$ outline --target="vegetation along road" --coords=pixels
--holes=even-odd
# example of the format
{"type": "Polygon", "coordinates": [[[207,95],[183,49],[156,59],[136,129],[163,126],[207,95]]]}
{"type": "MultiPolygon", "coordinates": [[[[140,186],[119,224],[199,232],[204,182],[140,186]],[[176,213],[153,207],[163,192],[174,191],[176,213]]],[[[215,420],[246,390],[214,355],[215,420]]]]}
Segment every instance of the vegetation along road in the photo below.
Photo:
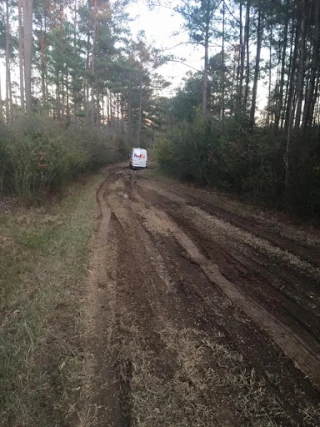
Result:
{"type": "Polygon", "coordinates": [[[96,407],[95,425],[112,426],[320,426],[319,398],[320,382],[320,342],[319,235],[250,208],[222,194],[217,194],[158,178],[152,171],[134,171],[118,166],[109,168],[97,192],[99,215],[93,247],[86,301],[86,344],[91,360],[88,377],[91,403],[96,407]]]}
{"type": "MultiPolygon", "coordinates": [[[[0,427],[320,427],[320,0],[67,0],[7,0],[0,2],[0,427]],[[148,170],[129,170],[128,154],[134,147],[148,150],[148,170]]],[[[147,161],[146,153],[140,151],[140,161],[147,161]]]]}

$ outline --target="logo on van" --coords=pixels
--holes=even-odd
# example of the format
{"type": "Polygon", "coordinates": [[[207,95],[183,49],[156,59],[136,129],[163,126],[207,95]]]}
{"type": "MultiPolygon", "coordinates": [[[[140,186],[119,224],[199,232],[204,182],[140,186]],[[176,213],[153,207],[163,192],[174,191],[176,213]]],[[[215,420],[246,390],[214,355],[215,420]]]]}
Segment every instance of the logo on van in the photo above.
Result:
{"type": "Polygon", "coordinates": [[[137,158],[144,159],[145,157],[145,155],[143,154],[138,154],[134,153],[134,157],[137,158]]]}

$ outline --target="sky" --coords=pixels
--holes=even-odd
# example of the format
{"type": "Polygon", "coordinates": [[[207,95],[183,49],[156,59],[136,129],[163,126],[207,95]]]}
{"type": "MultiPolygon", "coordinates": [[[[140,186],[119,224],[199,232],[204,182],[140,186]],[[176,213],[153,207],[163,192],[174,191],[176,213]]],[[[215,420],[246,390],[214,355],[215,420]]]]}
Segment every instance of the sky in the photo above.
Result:
{"type": "MultiPolygon", "coordinates": [[[[129,24],[134,37],[140,30],[144,30],[149,43],[154,43],[155,47],[162,48],[164,53],[169,53],[184,59],[185,65],[173,62],[163,65],[157,72],[172,83],[170,87],[163,94],[169,96],[174,96],[177,87],[183,85],[183,79],[188,71],[203,70],[203,48],[188,44],[188,34],[183,28],[183,20],[181,16],[173,13],[170,9],[158,7],[153,10],[149,10],[145,0],[138,0],[129,6],[127,10],[134,21],[129,24]],[[179,33],[179,35],[174,35],[174,33],[179,33]]],[[[267,88],[263,81],[259,81],[257,100],[257,106],[261,109],[265,107],[267,98],[267,88]]],[[[209,50],[209,55],[213,55],[221,51],[222,48],[212,47],[209,50]]],[[[262,59],[267,58],[269,53],[262,48],[262,59]]],[[[220,44],[222,40],[216,40],[215,44],[220,44]]]]}
{"type": "Polygon", "coordinates": [[[174,94],[175,90],[182,82],[182,80],[188,71],[202,70],[202,60],[203,54],[200,49],[188,44],[188,34],[183,28],[183,19],[177,14],[166,8],[157,7],[153,10],[149,10],[144,0],[138,0],[137,2],[129,6],[128,11],[131,17],[136,19],[129,25],[134,36],[141,30],[145,31],[146,37],[149,43],[155,45],[155,47],[163,49],[163,54],[171,54],[183,59],[183,61],[186,65],[175,62],[169,62],[156,71],[172,83],[166,94],[174,94]],[[176,31],[180,35],[173,35],[176,31]]]}

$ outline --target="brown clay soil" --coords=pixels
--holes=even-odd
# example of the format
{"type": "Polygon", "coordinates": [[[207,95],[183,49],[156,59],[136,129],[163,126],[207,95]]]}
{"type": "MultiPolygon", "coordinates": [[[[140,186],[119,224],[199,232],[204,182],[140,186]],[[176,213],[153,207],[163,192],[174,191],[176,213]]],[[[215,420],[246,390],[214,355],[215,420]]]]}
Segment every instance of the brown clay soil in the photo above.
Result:
{"type": "Polygon", "coordinates": [[[320,238],[316,231],[297,226],[249,208],[227,196],[157,178],[149,171],[132,171],[126,167],[114,167],[107,170],[106,178],[97,191],[97,200],[99,212],[91,262],[87,304],[88,318],[87,346],[91,355],[91,403],[95,406],[94,425],[123,427],[130,426],[320,426],[320,238]]]}

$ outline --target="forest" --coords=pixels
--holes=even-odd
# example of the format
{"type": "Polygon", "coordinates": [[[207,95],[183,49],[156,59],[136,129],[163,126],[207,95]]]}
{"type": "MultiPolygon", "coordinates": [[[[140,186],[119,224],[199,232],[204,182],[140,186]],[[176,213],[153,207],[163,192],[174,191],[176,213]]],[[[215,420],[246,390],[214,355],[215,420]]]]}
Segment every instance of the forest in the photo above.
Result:
{"type": "Polygon", "coordinates": [[[159,164],[163,171],[180,179],[242,195],[257,203],[316,218],[320,212],[320,58],[319,51],[320,29],[320,0],[237,0],[149,1],[150,9],[167,8],[182,19],[183,27],[172,29],[188,33],[188,42],[203,53],[201,69],[189,71],[173,97],[165,96],[165,89],[171,84],[161,74],[161,66],[171,61],[184,61],[153,44],[142,30],[136,37],[131,34],[129,28],[128,0],[111,1],[99,0],[4,0],[0,6],[0,47],[3,59],[2,86],[0,117],[0,195],[14,194],[22,199],[38,199],[84,172],[97,168],[103,164],[125,158],[130,146],[155,147],[159,164]],[[259,93],[265,93],[264,103],[259,102],[259,93]]]}
{"type": "Polygon", "coordinates": [[[320,225],[320,0],[1,0],[0,5],[0,427],[84,427],[103,426],[126,427],[272,427],[320,427],[320,225]],[[140,165],[132,164],[131,148],[147,149],[148,164],[141,164],[145,154],[139,154],[140,165]]]}

